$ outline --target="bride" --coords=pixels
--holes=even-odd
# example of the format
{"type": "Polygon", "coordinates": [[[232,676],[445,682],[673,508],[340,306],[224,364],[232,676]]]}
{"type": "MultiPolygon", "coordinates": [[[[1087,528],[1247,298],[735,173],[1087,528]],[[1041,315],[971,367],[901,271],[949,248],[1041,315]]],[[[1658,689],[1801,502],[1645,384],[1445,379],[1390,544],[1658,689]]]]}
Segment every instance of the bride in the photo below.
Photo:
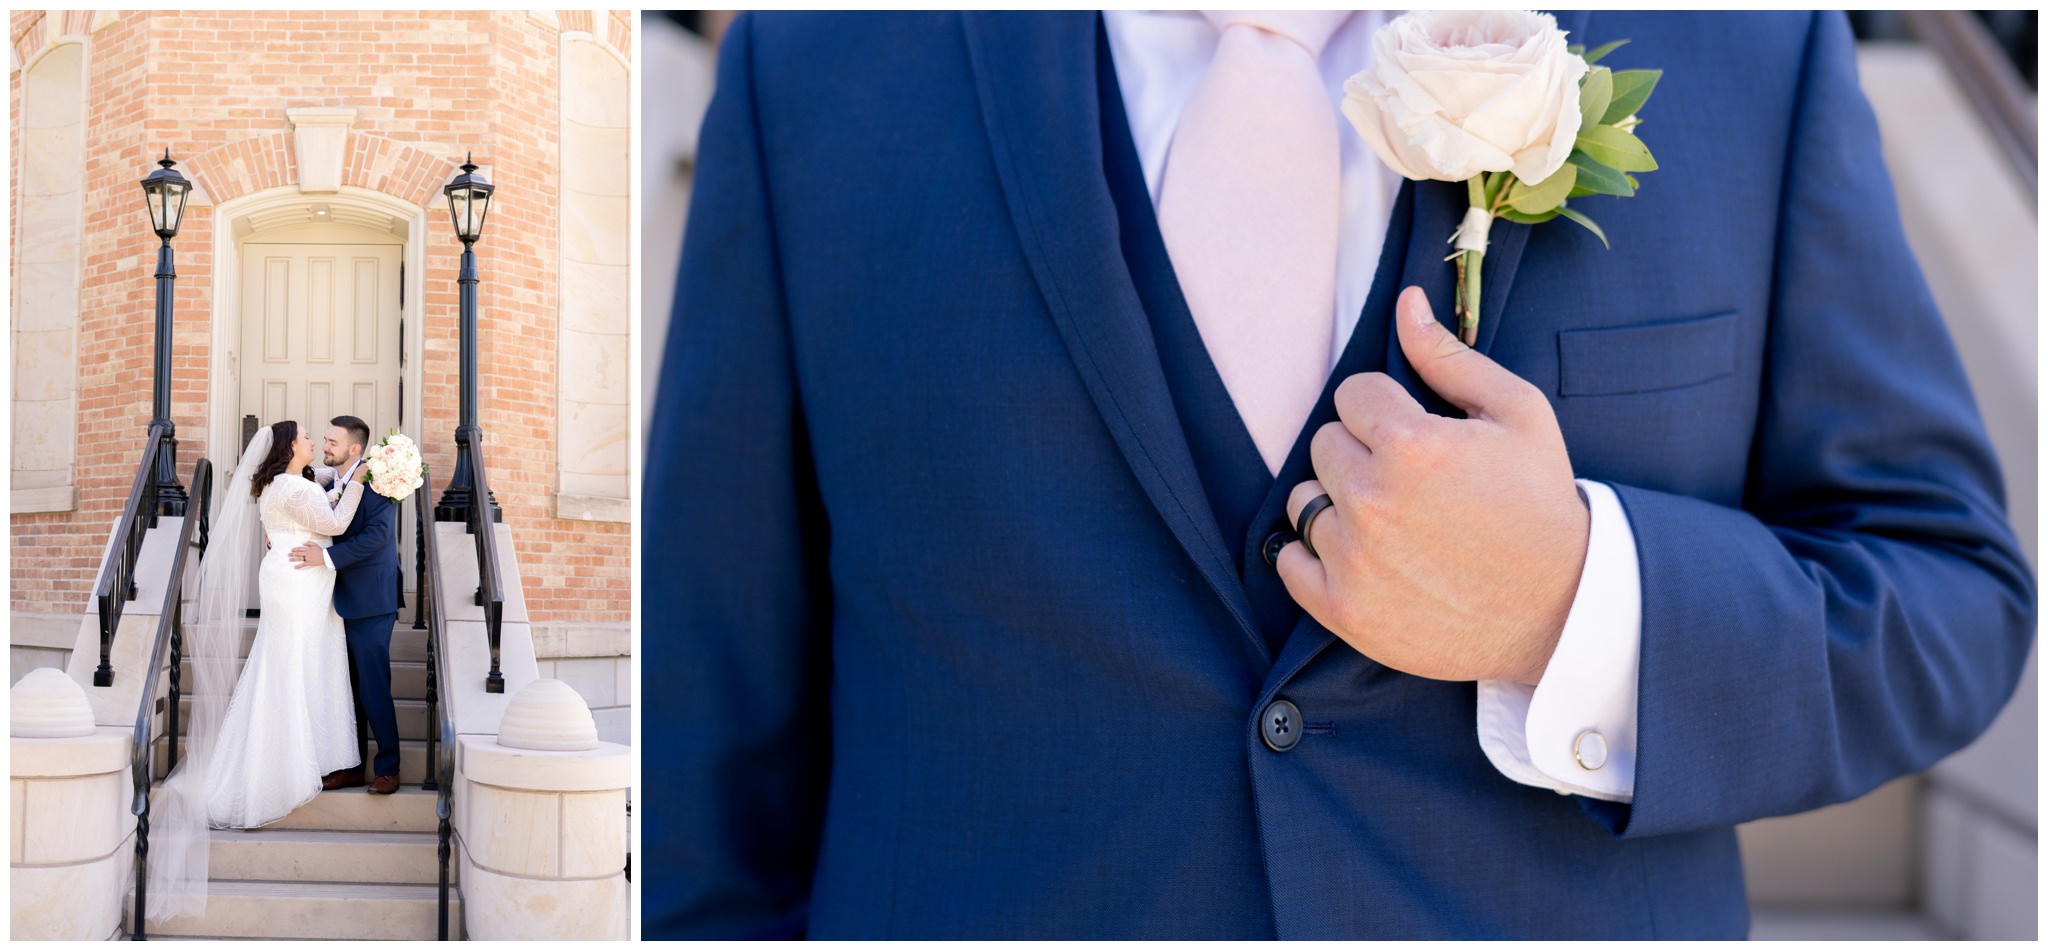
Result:
{"type": "Polygon", "coordinates": [[[325,545],[349,524],[364,492],[363,481],[351,479],[334,507],[311,477],[314,448],[309,434],[295,421],[282,421],[255,433],[226,489],[201,569],[194,623],[189,624],[189,679],[194,703],[185,754],[156,797],[161,835],[151,838],[148,919],[203,912],[206,896],[208,828],[254,828],[280,819],[319,794],[323,774],[360,764],[343,624],[333,605],[334,569],[325,565],[297,568],[287,558],[292,548],[309,540],[325,545]],[[232,679],[252,576],[261,608],[254,643],[230,699],[222,688],[232,679]]]}

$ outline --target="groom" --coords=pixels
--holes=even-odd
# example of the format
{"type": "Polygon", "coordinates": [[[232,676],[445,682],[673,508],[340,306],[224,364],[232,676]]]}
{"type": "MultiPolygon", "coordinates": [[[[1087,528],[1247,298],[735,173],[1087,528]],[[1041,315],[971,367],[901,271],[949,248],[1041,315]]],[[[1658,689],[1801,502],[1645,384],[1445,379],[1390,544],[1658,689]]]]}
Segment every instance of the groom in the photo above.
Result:
{"type": "MultiPolygon", "coordinates": [[[[1774,13],[1686,17],[1602,11],[1561,16],[1575,43],[1632,39],[1605,63],[1664,69],[1643,137],[1663,166],[1631,200],[1586,199],[1614,248],[1570,226],[1495,223],[1477,345],[1467,348],[1439,326],[1454,278],[1443,258],[1468,196],[1453,183],[1403,183],[1389,205],[1345,219],[1371,238],[1339,258],[1351,325],[1328,326],[1335,366],[1275,472],[1216,362],[1260,344],[1215,348],[1190,312],[1190,279],[1215,276],[1170,254],[1177,102],[1228,47],[1205,17],[990,13],[740,17],[724,38],[646,463],[648,545],[644,553],[647,775],[647,938],[1743,937],[1748,923],[1734,824],[1845,801],[1961,747],[2009,697],[2033,636],[2034,578],[2006,522],[1998,469],[1956,356],[1904,239],[1842,16],[1774,13]],[[1311,531],[1320,561],[1291,536],[1313,479],[1335,500],[1311,531]],[[1569,712],[1591,681],[1623,698],[1611,722],[1569,712]],[[1619,585],[1572,607],[1582,561],[1619,585]],[[1626,635],[1583,651],[1579,628],[1626,635]]],[[[1370,53],[1362,28],[1324,52],[1339,80],[1370,53]]]]}
{"type": "MultiPolygon", "coordinates": [[[[399,787],[400,743],[391,692],[390,641],[397,615],[401,565],[393,541],[396,535],[397,506],[372,486],[364,494],[350,526],[327,549],[308,542],[292,550],[292,561],[302,568],[331,563],[337,571],[333,596],[336,610],[343,618],[360,711],[368,720],[378,748],[369,792],[388,796],[399,787]]],[[[369,426],[357,417],[345,415],[333,418],[324,440],[324,462],[341,473],[340,485],[357,476],[369,438],[369,426]]],[[[364,785],[361,766],[332,773],[323,778],[323,789],[338,789],[364,785]]]]}

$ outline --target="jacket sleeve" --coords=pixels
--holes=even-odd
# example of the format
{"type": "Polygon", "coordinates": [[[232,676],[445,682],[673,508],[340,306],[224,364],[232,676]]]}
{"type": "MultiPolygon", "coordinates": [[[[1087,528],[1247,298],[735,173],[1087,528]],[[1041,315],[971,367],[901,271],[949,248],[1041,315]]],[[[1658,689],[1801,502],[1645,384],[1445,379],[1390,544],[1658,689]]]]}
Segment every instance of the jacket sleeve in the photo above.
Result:
{"type": "Polygon", "coordinates": [[[1643,593],[1637,774],[1633,806],[1581,801],[1616,834],[1643,836],[1715,827],[1847,801],[1898,775],[1924,769],[1980,734],[2010,697],[2029,649],[2035,620],[2035,581],[2007,521],[2000,472],[1952,343],[1902,233],[1891,183],[1880,160],[1875,116],[1859,90],[1851,38],[1843,16],[1828,13],[1810,27],[1784,187],[1762,396],[1742,509],[1628,486],[1616,486],[1637,535],[1643,593]]]}
{"type": "Polygon", "coordinates": [[[651,421],[642,527],[642,610],[645,701],[646,830],[646,938],[801,937],[820,837],[830,755],[826,709],[830,654],[826,521],[814,479],[794,370],[752,74],[757,27],[752,14],[739,17],[723,41],[715,95],[705,120],[675,304],[651,421]]]}
{"type": "Polygon", "coordinates": [[[337,571],[383,553],[394,551],[395,520],[396,506],[388,498],[373,491],[363,490],[359,505],[364,515],[364,525],[361,531],[345,539],[337,540],[327,551],[327,559],[337,571]]]}

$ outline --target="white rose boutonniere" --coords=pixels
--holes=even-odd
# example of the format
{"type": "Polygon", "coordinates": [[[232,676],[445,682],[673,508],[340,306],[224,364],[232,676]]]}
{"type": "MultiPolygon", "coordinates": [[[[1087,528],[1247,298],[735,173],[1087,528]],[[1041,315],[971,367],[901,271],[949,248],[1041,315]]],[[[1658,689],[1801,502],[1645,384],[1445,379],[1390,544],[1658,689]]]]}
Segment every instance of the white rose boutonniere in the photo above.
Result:
{"type": "Polygon", "coordinates": [[[1494,217],[1534,225],[1563,215],[1589,229],[1606,245],[1605,233],[1567,201],[1589,195],[1632,196],[1638,184],[1630,173],[1653,171],[1657,163],[1632,130],[1662,71],[1636,70],[1616,73],[1594,64],[1626,40],[1588,52],[1569,44],[1551,15],[1522,11],[1414,11],[1395,18],[1374,34],[1372,67],[1347,79],[1343,111],[1358,133],[1391,168],[1411,180],[1465,181],[1470,208],[1451,240],[1458,269],[1457,310],[1461,340],[1476,344],[1483,257],[1494,217]]]}

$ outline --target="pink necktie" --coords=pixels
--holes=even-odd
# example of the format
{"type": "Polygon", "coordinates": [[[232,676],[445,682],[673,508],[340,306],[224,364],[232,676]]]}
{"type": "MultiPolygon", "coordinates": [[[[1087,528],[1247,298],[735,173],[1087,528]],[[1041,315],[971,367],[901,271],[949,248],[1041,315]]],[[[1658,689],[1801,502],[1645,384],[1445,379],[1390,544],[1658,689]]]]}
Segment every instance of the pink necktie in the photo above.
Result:
{"type": "Polygon", "coordinates": [[[1222,32],[1210,67],[1186,105],[1171,144],[1160,187],[1158,216],[1164,242],[1203,342],[1269,471],[1278,474],[1328,376],[1339,219],[1339,118],[1316,65],[1321,49],[1348,12],[1205,12],[1222,32]]]}

